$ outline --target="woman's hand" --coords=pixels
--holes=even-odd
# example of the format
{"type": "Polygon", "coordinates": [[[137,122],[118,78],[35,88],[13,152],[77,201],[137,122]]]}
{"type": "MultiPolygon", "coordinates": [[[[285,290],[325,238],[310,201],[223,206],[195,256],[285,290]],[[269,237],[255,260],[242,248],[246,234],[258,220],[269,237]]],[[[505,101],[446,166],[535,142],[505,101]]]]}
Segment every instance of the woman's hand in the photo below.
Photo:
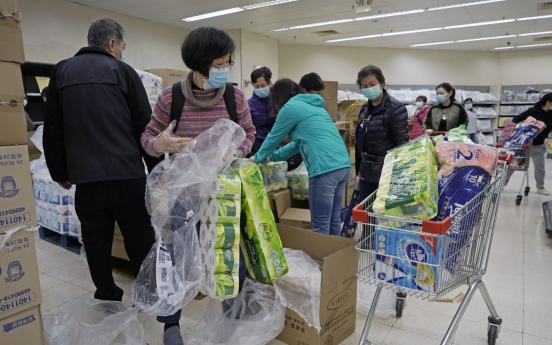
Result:
{"type": "Polygon", "coordinates": [[[431,129],[426,129],[425,132],[426,134],[431,135],[434,131],[431,129]]]}
{"type": "Polygon", "coordinates": [[[356,191],[360,191],[359,190],[360,177],[358,175],[355,182],[354,190],[356,191]]]}
{"type": "Polygon", "coordinates": [[[169,153],[177,153],[181,151],[191,142],[191,138],[180,138],[171,136],[173,128],[173,126],[171,123],[157,138],[153,143],[152,147],[154,152],[158,154],[169,153]]]}
{"type": "MultiPolygon", "coordinates": [[[[255,160],[255,156],[254,155],[250,157],[249,160],[251,162],[256,163],[260,163],[255,160]]],[[[267,158],[264,163],[269,163],[270,161],[271,163],[270,158],[267,158]]]]}

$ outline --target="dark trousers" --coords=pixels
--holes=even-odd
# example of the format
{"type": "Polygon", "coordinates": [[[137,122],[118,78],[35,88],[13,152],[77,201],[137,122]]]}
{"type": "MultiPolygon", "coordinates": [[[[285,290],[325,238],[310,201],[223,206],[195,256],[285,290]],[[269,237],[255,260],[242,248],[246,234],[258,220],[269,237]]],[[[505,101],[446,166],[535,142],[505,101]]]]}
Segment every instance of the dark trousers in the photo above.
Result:
{"type": "Polygon", "coordinates": [[[136,277],[140,270],[141,265],[155,242],[155,234],[146,208],[144,199],[146,187],[146,177],[138,179],[77,184],[75,195],[75,208],[81,224],[83,242],[92,279],[97,289],[93,297],[102,300],[121,301],[123,296],[123,290],[115,284],[112,273],[111,256],[115,222],[119,225],[124,241],[125,249],[129,257],[133,273],[136,277]]]}

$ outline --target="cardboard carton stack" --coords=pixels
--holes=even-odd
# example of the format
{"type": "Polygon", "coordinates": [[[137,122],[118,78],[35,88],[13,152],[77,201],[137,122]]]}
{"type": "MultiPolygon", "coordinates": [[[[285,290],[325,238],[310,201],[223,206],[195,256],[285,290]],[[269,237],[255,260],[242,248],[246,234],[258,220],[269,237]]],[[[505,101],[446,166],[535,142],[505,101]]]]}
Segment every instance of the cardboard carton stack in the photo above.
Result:
{"type": "Polygon", "coordinates": [[[0,243],[5,243],[0,249],[0,344],[9,344],[30,345],[45,344],[42,323],[42,317],[40,309],[41,295],[34,232],[20,230],[15,232],[8,231],[17,227],[37,225],[27,143],[26,121],[23,108],[24,90],[20,64],[25,62],[22,33],[19,20],[20,16],[17,0],[0,0],[0,39],[0,221],[0,243]]]}
{"type": "Polygon", "coordinates": [[[189,71],[187,71],[165,68],[159,69],[150,69],[145,71],[162,78],[163,82],[162,89],[170,88],[174,83],[181,81],[185,78],[189,71]]]}

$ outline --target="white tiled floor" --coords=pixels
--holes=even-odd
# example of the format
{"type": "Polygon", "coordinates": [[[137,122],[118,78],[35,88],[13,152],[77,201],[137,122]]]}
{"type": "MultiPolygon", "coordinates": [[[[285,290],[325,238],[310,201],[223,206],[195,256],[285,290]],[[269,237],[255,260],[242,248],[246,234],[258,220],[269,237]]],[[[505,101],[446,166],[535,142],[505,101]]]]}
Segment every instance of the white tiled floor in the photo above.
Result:
{"type": "MultiPolygon", "coordinates": [[[[517,172],[512,178],[502,196],[488,271],[483,279],[499,313],[503,319],[502,329],[497,343],[501,345],[552,345],[552,240],[546,237],[541,204],[549,198],[537,195],[532,172],[530,174],[531,194],[523,199],[522,206],[516,206],[514,202],[523,173],[517,172]]],[[[369,338],[372,344],[393,345],[424,345],[439,344],[459,304],[453,303],[428,302],[420,299],[409,299],[402,318],[376,319],[370,331],[369,338]]],[[[68,301],[74,299],[91,299],[95,290],[86,265],[78,261],[78,256],[38,239],[37,245],[40,276],[43,294],[43,309],[46,314],[68,301]]],[[[477,293],[466,312],[454,340],[456,345],[487,345],[486,331],[488,311],[481,296],[477,293]]],[[[182,334],[186,332],[200,320],[207,303],[206,299],[200,301],[194,300],[184,309],[181,324],[182,334]]],[[[139,317],[145,331],[148,345],[162,345],[162,326],[150,315],[140,312],[139,317]]],[[[357,331],[342,343],[346,345],[358,344],[366,316],[357,314],[357,331]]],[[[115,275],[116,281],[125,292],[124,302],[130,304],[132,280],[115,275]]],[[[548,188],[552,191],[552,160],[548,160],[548,188]]],[[[460,292],[465,292],[468,287],[463,287],[449,294],[455,296],[460,292]]],[[[284,344],[275,339],[269,345],[284,344]]]]}

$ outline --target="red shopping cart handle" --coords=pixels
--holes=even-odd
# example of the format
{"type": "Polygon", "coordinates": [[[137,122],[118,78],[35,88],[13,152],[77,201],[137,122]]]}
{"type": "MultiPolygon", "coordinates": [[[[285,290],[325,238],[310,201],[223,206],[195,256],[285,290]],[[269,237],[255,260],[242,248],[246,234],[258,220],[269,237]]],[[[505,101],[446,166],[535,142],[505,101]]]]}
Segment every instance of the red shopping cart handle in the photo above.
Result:
{"type": "MultiPolygon", "coordinates": [[[[422,232],[429,233],[437,235],[441,235],[447,232],[450,228],[452,223],[452,219],[450,217],[446,217],[443,221],[432,221],[426,220],[422,221],[422,232]]],[[[352,217],[355,222],[369,223],[369,213],[367,210],[363,210],[360,203],[353,208],[352,217]]]]}
{"type": "Polygon", "coordinates": [[[433,131],[430,135],[431,136],[444,135],[447,133],[444,131],[433,131]]]}
{"type": "Polygon", "coordinates": [[[505,162],[509,164],[511,164],[512,160],[513,159],[512,154],[499,154],[498,157],[499,162],[505,162]]]}

